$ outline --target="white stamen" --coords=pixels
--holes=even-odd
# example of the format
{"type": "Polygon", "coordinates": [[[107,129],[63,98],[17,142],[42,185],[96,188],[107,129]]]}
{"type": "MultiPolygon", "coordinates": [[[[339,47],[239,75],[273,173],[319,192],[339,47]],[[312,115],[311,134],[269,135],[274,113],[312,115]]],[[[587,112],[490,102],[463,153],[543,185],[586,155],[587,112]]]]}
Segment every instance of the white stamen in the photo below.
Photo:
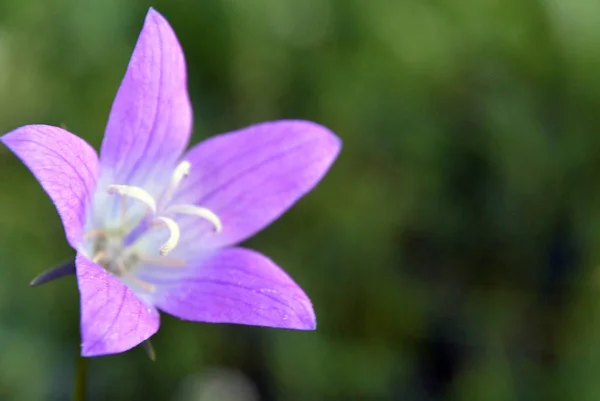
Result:
{"type": "Polygon", "coordinates": [[[171,187],[176,188],[178,187],[180,183],[183,179],[184,178],[189,175],[191,167],[191,163],[187,161],[182,161],[175,169],[171,179],[171,187]]]}
{"type": "Polygon", "coordinates": [[[117,194],[121,196],[130,197],[138,200],[145,204],[151,211],[154,215],[156,212],[156,203],[152,196],[146,191],[140,187],[123,185],[111,185],[107,187],[107,192],[112,195],[113,194],[117,194]]]}
{"type": "Polygon", "coordinates": [[[192,215],[200,217],[207,220],[212,223],[215,229],[215,232],[220,232],[222,229],[222,224],[218,216],[213,212],[209,209],[192,205],[175,205],[168,208],[167,212],[178,214],[192,215]]]}
{"type": "Polygon", "coordinates": [[[191,163],[187,161],[183,161],[178,164],[173,173],[169,184],[162,198],[161,203],[163,206],[170,201],[174,193],[177,189],[183,179],[189,175],[191,167],[191,163]]]}
{"type": "Polygon", "coordinates": [[[179,241],[180,236],[180,232],[179,227],[173,219],[161,216],[157,218],[166,225],[169,230],[170,234],[167,240],[160,248],[160,255],[166,255],[176,247],[179,241]]]}

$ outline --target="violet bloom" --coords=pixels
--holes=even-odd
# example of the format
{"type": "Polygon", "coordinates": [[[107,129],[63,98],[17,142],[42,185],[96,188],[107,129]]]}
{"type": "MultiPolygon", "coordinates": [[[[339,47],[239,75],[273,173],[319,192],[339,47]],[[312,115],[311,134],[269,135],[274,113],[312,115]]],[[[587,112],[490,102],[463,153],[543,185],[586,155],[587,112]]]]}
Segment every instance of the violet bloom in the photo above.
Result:
{"type": "Polygon", "coordinates": [[[77,251],[76,271],[81,300],[82,355],[91,356],[122,352],[139,344],[154,334],[159,328],[159,309],[186,320],[220,323],[233,323],[293,329],[315,329],[316,321],[310,301],[300,287],[270,259],[252,250],[232,246],[250,237],[273,221],[302,196],[313,188],[332,164],[340,149],[340,140],[324,127],[305,121],[282,121],[263,123],[211,138],[183,153],[191,134],[192,112],[187,90],[184,56],[174,33],[168,23],[159,13],[150,8],[123,80],[112,106],[99,158],[93,148],[80,138],[58,127],[39,125],[23,126],[0,138],[29,168],[53,201],[62,220],[68,242],[77,251]]]}

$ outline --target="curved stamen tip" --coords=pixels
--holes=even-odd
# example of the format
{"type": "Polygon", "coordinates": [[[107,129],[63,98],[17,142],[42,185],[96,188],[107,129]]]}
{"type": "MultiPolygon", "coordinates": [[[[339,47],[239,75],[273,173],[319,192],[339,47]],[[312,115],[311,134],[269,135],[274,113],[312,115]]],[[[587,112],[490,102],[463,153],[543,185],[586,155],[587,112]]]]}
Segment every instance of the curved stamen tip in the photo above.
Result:
{"type": "Polygon", "coordinates": [[[222,225],[221,221],[217,215],[209,209],[192,205],[176,205],[169,207],[168,211],[175,214],[179,214],[192,215],[200,217],[209,221],[214,227],[216,233],[222,231],[222,225]]]}
{"type": "Polygon", "coordinates": [[[180,236],[180,232],[179,227],[176,222],[172,219],[162,216],[157,219],[166,225],[170,233],[169,237],[165,243],[161,246],[159,252],[162,256],[166,255],[174,249],[177,245],[179,241],[180,236]]]}
{"type": "Polygon", "coordinates": [[[175,169],[172,177],[172,181],[174,185],[174,187],[177,187],[179,183],[180,183],[182,179],[189,175],[191,168],[191,163],[187,161],[182,161],[175,169]]]}
{"type": "Polygon", "coordinates": [[[178,164],[173,173],[171,179],[170,183],[167,189],[162,198],[162,204],[165,204],[170,201],[183,179],[189,175],[191,170],[191,163],[184,160],[178,164]]]}
{"type": "Polygon", "coordinates": [[[121,196],[130,197],[138,200],[144,203],[152,212],[152,213],[156,213],[156,203],[153,197],[146,191],[140,187],[123,185],[110,185],[107,189],[108,194],[112,195],[117,194],[121,196]]]}

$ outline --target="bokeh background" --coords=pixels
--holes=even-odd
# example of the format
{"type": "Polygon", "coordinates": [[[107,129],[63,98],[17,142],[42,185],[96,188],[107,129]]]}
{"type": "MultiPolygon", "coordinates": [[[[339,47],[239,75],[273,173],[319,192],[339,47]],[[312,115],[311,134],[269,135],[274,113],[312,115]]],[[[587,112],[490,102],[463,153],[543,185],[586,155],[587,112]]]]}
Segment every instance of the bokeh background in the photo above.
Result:
{"type": "MultiPolygon", "coordinates": [[[[151,363],[141,349],[88,361],[89,400],[257,401],[448,400],[600,400],[600,2],[593,0],[169,0],[158,1],[0,0],[0,132],[31,123],[63,125],[99,148],[108,113],[149,5],[165,15],[177,33],[187,56],[190,88],[195,114],[194,142],[215,134],[273,118],[304,118],[320,122],[338,133],[345,143],[341,156],[322,183],[280,220],[245,244],[271,256],[297,280],[312,298],[320,326],[314,333],[184,322],[163,314],[161,331],[152,339],[159,359],[151,363]]],[[[79,347],[79,300],[74,277],[31,290],[27,284],[33,276],[73,255],[51,202],[25,167],[5,147],[0,152],[0,401],[69,400],[79,347]]]]}

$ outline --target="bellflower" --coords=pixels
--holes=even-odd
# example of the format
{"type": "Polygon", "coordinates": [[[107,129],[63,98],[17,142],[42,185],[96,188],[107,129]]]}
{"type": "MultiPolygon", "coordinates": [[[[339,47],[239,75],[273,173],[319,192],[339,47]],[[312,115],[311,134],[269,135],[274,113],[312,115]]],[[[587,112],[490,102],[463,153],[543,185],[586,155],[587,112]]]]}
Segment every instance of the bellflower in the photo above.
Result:
{"type": "Polygon", "coordinates": [[[0,138],[29,168],[53,201],[61,218],[69,244],[76,250],[76,272],[81,301],[82,355],[91,356],[123,352],[143,342],[159,330],[159,310],[187,320],[217,323],[232,323],[294,329],[315,329],[316,321],[310,301],[301,288],[271,260],[262,254],[234,245],[253,235],[276,219],[322,178],[338,154],[341,144],[338,138],[324,127],[307,121],[280,121],[263,123],[211,138],[185,151],[192,129],[192,112],[187,90],[185,60],[178,41],[168,22],[158,13],[150,9],[110,113],[99,157],[85,141],[61,128],[43,125],[23,126],[0,138]]]}

